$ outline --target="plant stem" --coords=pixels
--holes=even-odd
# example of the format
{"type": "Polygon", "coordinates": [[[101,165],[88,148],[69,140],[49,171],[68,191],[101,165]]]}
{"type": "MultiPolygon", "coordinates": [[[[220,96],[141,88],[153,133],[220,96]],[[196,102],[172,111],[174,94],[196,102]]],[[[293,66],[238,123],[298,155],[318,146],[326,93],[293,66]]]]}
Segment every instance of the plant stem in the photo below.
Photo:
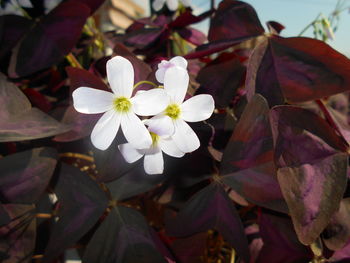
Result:
{"type": "Polygon", "coordinates": [[[302,36],[310,27],[314,25],[322,14],[323,13],[319,13],[317,17],[302,30],[298,35],[298,36],[302,36]]]}
{"type": "Polygon", "coordinates": [[[71,65],[71,66],[82,69],[84,68],[82,66],[76,58],[72,53],[69,53],[66,57],[66,58],[69,62],[71,65]]]}
{"type": "Polygon", "coordinates": [[[139,85],[146,84],[152,85],[154,88],[158,88],[158,85],[157,85],[150,81],[141,81],[137,83],[136,83],[133,88],[136,89],[139,85]]]}

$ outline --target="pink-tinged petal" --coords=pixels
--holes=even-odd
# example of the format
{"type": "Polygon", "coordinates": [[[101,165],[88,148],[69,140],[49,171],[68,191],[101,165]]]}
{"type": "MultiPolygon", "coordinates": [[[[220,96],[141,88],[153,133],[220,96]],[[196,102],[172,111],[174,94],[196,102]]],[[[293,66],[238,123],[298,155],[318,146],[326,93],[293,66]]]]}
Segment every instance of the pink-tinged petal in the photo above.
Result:
{"type": "Polygon", "coordinates": [[[152,143],[152,139],[149,132],[145,126],[139,118],[132,112],[127,112],[129,113],[122,114],[121,121],[121,127],[124,135],[126,139],[134,148],[139,149],[146,149],[150,147],[152,143]]]}
{"type": "Polygon", "coordinates": [[[97,148],[101,150],[105,150],[110,146],[114,139],[118,131],[120,125],[121,117],[121,116],[114,111],[110,110],[103,114],[96,124],[91,134],[91,140],[93,145],[97,148]]]}
{"type": "Polygon", "coordinates": [[[166,0],[155,0],[152,4],[153,8],[155,11],[159,11],[163,6],[166,0]]]}
{"type": "Polygon", "coordinates": [[[137,115],[144,116],[150,116],[155,115],[161,112],[166,108],[169,103],[169,97],[166,92],[162,89],[152,89],[147,91],[137,92],[135,96],[131,99],[131,101],[133,105],[133,110],[137,115]]]}
{"type": "Polygon", "coordinates": [[[164,83],[164,79],[165,73],[167,69],[162,67],[158,66],[158,68],[155,74],[156,80],[160,83],[164,83]]]}
{"type": "Polygon", "coordinates": [[[165,74],[164,81],[164,88],[170,97],[172,102],[175,103],[181,104],[183,101],[185,97],[188,88],[189,80],[189,76],[186,69],[181,68],[176,66],[168,69],[165,74]]]}
{"type": "Polygon", "coordinates": [[[175,126],[175,132],[173,136],[173,139],[178,147],[181,151],[187,153],[192,152],[199,148],[200,144],[200,142],[197,136],[190,126],[184,121],[180,119],[174,122],[175,126]]]}
{"type": "Polygon", "coordinates": [[[148,126],[148,130],[160,136],[164,137],[168,137],[172,135],[173,135],[175,128],[173,122],[169,116],[163,115],[159,115],[155,116],[150,119],[145,120],[144,123],[148,126]]]}
{"type": "Polygon", "coordinates": [[[184,102],[181,106],[181,118],[188,122],[195,122],[202,121],[207,119],[211,116],[213,112],[215,107],[213,97],[210,95],[204,94],[200,94],[202,95],[197,95],[191,98],[184,102]]]}
{"type": "Polygon", "coordinates": [[[85,87],[81,87],[73,91],[72,95],[73,99],[73,105],[75,109],[79,112],[87,114],[103,113],[113,108],[113,93],[101,90],[85,87]]]}
{"type": "Polygon", "coordinates": [[[178,0],[166,0],[166,2],[167,6],[170,11],[176,11],[178,7],[178,0]]]}
{"type": "Polygon", "coordinates": [[[118,149],[119,149],[126,162],[131,163],[135,162],[141,158],[144,154],[144,150],[138,150],[133,147],[130,143],[126,143],[124,144],[118,145],[118,149]]]}
{"type": "Polygon", "coordinates": [[[146,173],[149,174],[162,174],[164,169],[164,162],[162,152],[159,147],[152,147],[152,148],[148,150],[145,154],[144,161],[144,168],[146,173]]]}
{"type": "Polygon", "coordinates": [[[186,59],[180,56],[175,56],[177,57],[173,57],[169,62],[174,65],[182,68],[186,70],[188,63],[186,59]]]}
{"type": "Polygon", "coordinates": [[[130,99],[133,89],[134,79],[134,70],[132,65],[130,61],[120,56],[116,56],[108,60],[106,65],[108,81],[114,93],[118,96],[123,96],[130,99]]]}
{"type": "Polygon", "coordinates": [[[170,156],[179,158],[184,156],[185,154],[185,153],[181,151],[175,142],[172,137],[168,137],[170,138],[160,138],[159,145],[159,146],[163,152],[170,156]]]}

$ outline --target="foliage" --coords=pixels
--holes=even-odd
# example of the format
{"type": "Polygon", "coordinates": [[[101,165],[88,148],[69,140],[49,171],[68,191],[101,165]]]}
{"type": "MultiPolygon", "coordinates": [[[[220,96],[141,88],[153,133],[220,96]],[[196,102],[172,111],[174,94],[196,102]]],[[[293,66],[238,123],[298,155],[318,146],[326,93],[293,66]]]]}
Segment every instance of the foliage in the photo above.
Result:
{"type": "Polygon", "coordinates": [[[273,21],[268,22],[269,32],[265,32],[253,7],[239,0],[223,0],[217,8],[197,16],[192,13],[192,9],[181,4],[174,13],[165,6],[150,17],[137,20],[123,33],[119,31],[99,32],[95,12],[104,0],[67,0],[46,14],[36,6],[22,9],[26,16],[0,15],[0,142],[0,262],[63,262],[66,249],[75,248],[83,262],[192,262],[256,262],[260,263],[303,262],[348,262],[350,258],[350,238],[348,164],[350,126],[347,120],[350,84],[350,60],[320,40],[303,37],[281,37],[282,25],[273,21]],[[141,160],[130,164],[125,161],[117,146],[127,141],[120,130],[108,150],[97,150],[91,143],[89,136],[100,115],[86,115],[75,112],[71,93],[81,86],[110,91],[106,81],[106,62],[111,58],[104,52],[109,48],[114,51],[112,56],[122,56],[130,61],[134,69],[135,91],[151,89],[156,80],[155,73],[161,60],[182,56],[187,59],[190,78],[187,97],[202,94],[211,94],[215,102],[215,112],[208,120],[190,124],[200,139],[200,148],[180,158],[164,157],[164,174],[146,175],[141,160]],[[211,19],[208,36],[191,26],[205,19],[211,19]]]}

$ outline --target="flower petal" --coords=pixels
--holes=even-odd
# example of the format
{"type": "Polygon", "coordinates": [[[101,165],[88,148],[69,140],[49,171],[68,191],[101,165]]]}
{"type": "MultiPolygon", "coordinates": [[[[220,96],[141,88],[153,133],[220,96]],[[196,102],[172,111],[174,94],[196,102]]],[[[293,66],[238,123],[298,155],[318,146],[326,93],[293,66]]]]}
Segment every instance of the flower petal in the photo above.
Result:
{"type": "Polygon", "coordinates": [[[173,57],[169,62],[176,66],[180,67],[184,69],[186,69],[188,64],[187,60],[184,58],[180,56],[175,56],[177,57],[173,57]]]}
{"type": "Polygon", "coordinates": [[[163,115],[159,115],[155,116],[150,119],[145,120],[144,123],[148,126],[148,130],[160,136],[164,137],[168,137],[172,135],[173,135],[175,128],[174,130],[174,126],[173,122],[169,116],[163,115]]]}
{"type": "Polygon", "coordinates": [[[112,109],[113,105],[113,93],[101,90],[85,87],[81,87],[73,91],[72,95],[74,108],[79,112],[87,114],[102,113],[112,109]]]}
{"type": "Polygon", "coordinates": [[[167,69],[162,67],[159,67],[155,73],[156,80],[160,83],[164,83],[164,79],[165,73],[167,69]]]}
{"type": "Polygon", "coordinates": [[[212,114],[214,110],[214,101],[212,96],[207,94],[200,94],[202,95],[197,95],[185,101],[181,106],[181,115],[182,119],[188,122],[196,122],[205,120],[209,118],[212,114]]]}
{"type": "Polygon", "coordinates": [[[124,144],[118,145],[118,149],[119,149],[126,162],[131,163],[135,162],[141,158],[144,154],[144,151],[135,149],[130,143],[126,143],[124,144]]]}
{"type": "Polygon", "coordinates": [[[131,101],[133,105],[133,109],[136,114],[142,116],[150,116],[155,115],[163,111],[169,103],[169,97],[166,92],[162,89],[158,88],[154,89],[152,89],[147,91],[139,92],[137,92],[135,96],[131,99],[131,101]]]}
{"type": "Polygon", "coordinates": [[[116,56],[109,60],[108,60],[106,65],[108,81],[114,93],[118,96],[123,96],[130,99],[133,89],[134,79],[134,70],[132,64],[126,59],[120,56],[116,56]]]}
{"type": "Polygon", "coordinates": [[[176,11],[178,7],[178,0],[166,0],[166,2],[167,6],[170,11],[176,11]]]}
{"type": "Polygon", "coordinates": [[[164,169],[164,162],[162,152],[159,147],[152,147],[152,148],[148,150],[145,154],[144,161],[144,168],[146,173],[149,174],[162,174],[164,169]]]}
{"type": "Polygon", "coordinates": [[[180,0],[183,4],[185,7],[189,7],[191,3],[191,0],[180,0]]]}
{"type": "Polygon", "coordinates": [[[97,148],[101,150],[105,150],[110,146],[114,139],[118,131],[120,124],[121,119],[119,114],[115,113],[115,111],[111,110],[103,114],[96,124],[91,134],[91,140],[93,145],[97,148]]]}
{"type": "Polygon", "coordinates": [[[181,68],[176,66],[170,68],[165,72],[164,83],[164,88],[170,97],[173,103],[178,103],[179,105],[183,101],[186,94],[189,82],[189,76],[186,69],[181,68]]]}
{"type": "Polygon", "coordinates": [[[121,117],[121,125],[123,133],[126,139],[134,148],[139,149],[145,149],[150,147],[152,143],[152,139],[149,132],[145,126],[139,118],[132,112],[127,112],[129,113],[122,114],[121,117]]]}
{"type": "Polygon", "coordinates": [[[185,153],[181,151],[177,145],[176,144],[172,137],[168,137],[170,138],[160,138],[159,145],[159,146],[163,152],[170,156],[175,157],[183,157],[185,153]]]}
{"type": "Polygon", "coordinates": [[[175,126],[175,132],[173,136],[173,138],[176,144],[181,151],[187,153],[192,152],[200,147],[200,142],[197,136],[190,126],[184,121],[181,119],[178,120],[174,122],[175,126]]]}
{"type": "Polygon", "coordinates": [[[152,5],[154,10],[157,11],[159,11],[163,6],[166,0],[155,0],[152,5]]]}

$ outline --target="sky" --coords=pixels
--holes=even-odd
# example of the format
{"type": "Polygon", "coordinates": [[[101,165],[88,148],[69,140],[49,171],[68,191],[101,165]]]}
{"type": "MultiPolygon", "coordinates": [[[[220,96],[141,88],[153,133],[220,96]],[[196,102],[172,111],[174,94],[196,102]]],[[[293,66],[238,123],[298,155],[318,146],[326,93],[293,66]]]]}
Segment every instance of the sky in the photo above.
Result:
{"type": "MultiPolygon", "coordinates": [[[[272,20],[279,22],[287,28],[281,33],[282,36],[287,37],[297,36],[306,26],[316,18],[319,13],[323,13],[327,18],[332,12],[336,6],[337,0],[244,0],[254,7],[258,15],[261,22],[264,26],[267,21],[272,20]]],[[[340,17],[338,29],[335,33],[335,40],[326,42],[337,50],[345,55],[350,56],[350,13],[346,10],[340,14],[340,17]]],[[[210,0],[192,0],[193,9],[198,9],[199,11],[208,9],[210,4],[210,0]]],[[[303,36],[313,37],[312,29],[309,29],[303,36]]],[[[342,0],[344,7],[350,7],[350,0],[342,0]]],[[[205,29],[205,24],[200,27],[205,29]]],[[[216,3],[221,2],[217,0],[216,3]]]]}
{"type": "MultiPolygon", "coordinates": [[[[301,31],[321,13],[327,17],[334,9],[338,0],[244,0],[253,6],[257,12],[261,22],[264,26],[267,21],[272,20],[276,21],[284,25],[286,28],[281,34],[282,36],[287,37],[297,36],[301,31]]],[[[340,17],[338,29],[335,33],[335,40],[329,41],[327,43],[340,52],[350,57],[350,12],[347,10],[340,14],[340,17]]],[[[191,5],[197,15],[211,8],[210,7],[210,0],[192,0],[191,5]]],[[[147,10],[149,1],[147,0],[133,0],[142,6],[147,10]]],[[[208,27],[208,21],[196,26],[203,31],[206,31],[208,27]]],[[[303,36],[313,37],[312,29],[309,29],[303,36]]],[[[345,7],[350,7],[350,0],[341,0],[344,4],[345,7]]],[[[217,5],[221,0],[216,0],[217,5]]]]}

